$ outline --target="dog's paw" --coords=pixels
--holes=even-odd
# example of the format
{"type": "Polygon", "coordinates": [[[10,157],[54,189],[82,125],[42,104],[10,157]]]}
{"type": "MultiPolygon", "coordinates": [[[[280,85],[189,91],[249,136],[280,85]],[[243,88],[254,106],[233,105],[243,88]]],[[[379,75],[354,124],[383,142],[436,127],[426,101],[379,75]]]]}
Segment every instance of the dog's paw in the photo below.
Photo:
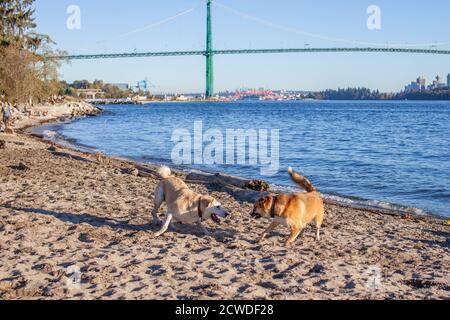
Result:
{"type": "Polygon", "coordinates": [[[163,235],[165,233],[161,232],[156,232],[158,233],[155,233],[153,237],[156,238],[157,238],[163,235]]]}

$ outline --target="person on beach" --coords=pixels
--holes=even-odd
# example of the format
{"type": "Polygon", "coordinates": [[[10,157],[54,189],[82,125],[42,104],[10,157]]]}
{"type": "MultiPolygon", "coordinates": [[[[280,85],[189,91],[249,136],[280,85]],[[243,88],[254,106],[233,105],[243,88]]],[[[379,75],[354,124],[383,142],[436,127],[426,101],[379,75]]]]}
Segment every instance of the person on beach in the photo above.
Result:
{"type": "Polygon", "coordinates": [[[5,104],[4,103],[1,107],[1,111],[3,124],[4,128],[5,131],[9,129],[10,128],[11,114],[11,108],[9,105],[5,104]]]}

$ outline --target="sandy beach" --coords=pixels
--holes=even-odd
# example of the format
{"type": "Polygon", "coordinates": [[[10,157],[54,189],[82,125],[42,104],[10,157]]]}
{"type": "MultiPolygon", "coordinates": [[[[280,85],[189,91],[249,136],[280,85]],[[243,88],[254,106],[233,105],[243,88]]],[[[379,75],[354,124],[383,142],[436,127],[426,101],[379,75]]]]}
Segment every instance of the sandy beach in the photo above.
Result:
{"type": "MultiPolygon", "coordinates": [[[[288,229],[278,228],[260,246],[254,242],[269,222],[264,220],[255,221],[250,218],[252,203],[239,201],[229,193],[201,184],[191,184],[192,189],[201,193],[211,193],[233,215],[220,225],[208,223],[212,236],[204,236],[197,227],[183,225],[156,239],[152,236],[155,230],[150,224],[154,190],[159,180],[151,176],[138,175],[132,162],[79,152],[49,143],[23,133],[8,135],[1,133],[0,140],[6,142],[0,152],[0,299],[450,299],[450,228],[446,221],[433,218],[392,215],[328,204],[322,242],[315,242],[314,229],[311,225],[290,249],[283,248],[283,242],[288,234],[288,229]]],[[[32,120],[25,117],[16,125],[23,127],[70,115],[92,112],[87,106],[77,114],[70,109],[35,116],[32,120]]]]}

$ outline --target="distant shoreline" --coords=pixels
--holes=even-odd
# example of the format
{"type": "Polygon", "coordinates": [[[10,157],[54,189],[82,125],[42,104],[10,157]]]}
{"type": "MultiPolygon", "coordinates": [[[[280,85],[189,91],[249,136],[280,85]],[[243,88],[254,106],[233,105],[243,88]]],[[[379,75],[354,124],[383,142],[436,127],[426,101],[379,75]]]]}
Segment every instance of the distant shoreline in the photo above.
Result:
{"type": "Polygon", "coordinates": [[[351,100],[347,99],[302,99],[292,100],[288,99],[284,100],[269,100],[247,99],[242,99],[238,100],[199,100],[177,101],[169,101],[151,100],[139,102],[126,101],[116,102],[112,101],[104,102],[98,102],[94,101],[84,100],[86,103],[90,103],[97,106],[108,105],[137,105],[158,104],[175,103],[179,104],[186,103],[225,103],[248,102],[263,102],[267,103],[276,102],[309,102],[313,101],[320,102],[324,102],[328,101],[335,102],[449,102],[450,99],[444,100],[422,99],[411,100],[407,99],[355,99],[351,100]]]}

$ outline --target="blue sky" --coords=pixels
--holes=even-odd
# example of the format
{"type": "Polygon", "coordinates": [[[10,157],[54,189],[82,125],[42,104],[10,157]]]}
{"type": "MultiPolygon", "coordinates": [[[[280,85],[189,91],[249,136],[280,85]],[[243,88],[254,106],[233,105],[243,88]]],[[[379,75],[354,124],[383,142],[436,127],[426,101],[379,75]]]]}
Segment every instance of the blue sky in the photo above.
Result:
{"type": "MultiPolygon", "coordinates": [[[[213,6],[214,45],[216,49],[265,48],[276,48],[303,47],[307,44],[319,47],[354,46],[358,45],[310,37],[245,18],[225,9],[223,5],[274,24],[325,36],[329,38],[379,43],[412,44],[447,43],[438,47],[450,49],[450,21],[448,17],[450,2],[446,0],[414,1],[398,0],[342,0],[213,0],[219,3],[213,6]],[[369,5],[378,5],[381,10],[381,30],[369,30],[366,25],[368,15],[366,11],[369,5]]],[[[49,34],[57,43],[58,48],[65,50],[72,54],[178,50],[201,50],[205,49],[206,0],[113,0],[36,0],[38,31],[49,34]],[[81,10],[81,30],[69,30],[65,24],[69,16],[66,12],[68,5],[78,5],[81,10]],[[124,35],[191,9],[195,9],[167,23],[125,36],[124,35]]],[[[385,91],[396,91],[420,75],[426,77],[428,82],[438,74],[445,78],[450,71],[450,56],[352,53],[322,54],[293,54],[222,56],[215,56],[216,90],[233,90],[239,87],[258,87],[309,90],[354,86],[364,86],[385,91]]],[[[60,71],[62,78],[68,81],[79,79],[102,79],[108,82],[124,82],[133,83],[146,78],[153,84],[152,92],[202,92],[204,88],[205,59],[196,56],[85,61],[76,61],[62,67],[60,71]]]]}

